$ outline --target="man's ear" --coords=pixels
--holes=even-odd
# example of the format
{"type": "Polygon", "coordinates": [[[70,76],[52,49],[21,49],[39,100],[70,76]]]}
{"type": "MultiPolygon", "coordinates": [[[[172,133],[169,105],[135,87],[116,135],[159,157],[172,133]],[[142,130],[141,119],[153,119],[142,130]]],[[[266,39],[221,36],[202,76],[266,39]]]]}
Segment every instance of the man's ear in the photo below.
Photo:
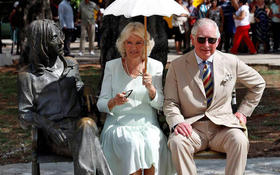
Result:
{"type": "Polygon", "coordinates": [[[192,46],[194,43],[195,37],[191,34],[190,37],[192,42],[192,46]]]}
{"type": "Polygon", "coordinates": [[[219,39],[218,37],[218,40],[216,44],[218,46],[221,40],[221,36],[219,39]]]}

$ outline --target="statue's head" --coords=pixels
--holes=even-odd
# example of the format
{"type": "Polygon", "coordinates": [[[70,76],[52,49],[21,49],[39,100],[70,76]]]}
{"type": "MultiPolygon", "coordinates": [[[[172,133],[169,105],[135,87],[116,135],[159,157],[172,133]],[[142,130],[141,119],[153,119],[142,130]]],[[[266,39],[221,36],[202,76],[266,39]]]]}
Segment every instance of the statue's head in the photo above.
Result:
{"type": "Polygon", "coordinates": [[[39,20],[33,21],[30,25],[28,29],[27,36],[27,40],[29,47],[30,51],[29,52],[29,57],[30,61],[34,64],[39,64],[45,67],[51,67],[55,62],[58,56],[62,55],[63,51],[63,44],[64,36],[58,25],[54,22],[55,21],[45,19],[43,20],[39,20]]]}

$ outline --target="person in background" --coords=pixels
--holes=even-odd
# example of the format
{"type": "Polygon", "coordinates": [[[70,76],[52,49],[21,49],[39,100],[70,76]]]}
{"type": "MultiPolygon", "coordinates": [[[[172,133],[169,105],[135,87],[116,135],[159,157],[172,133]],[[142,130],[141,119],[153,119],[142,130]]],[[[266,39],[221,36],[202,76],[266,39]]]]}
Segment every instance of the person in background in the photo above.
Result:
{"type": "Polygon", "coordinates": [[[171,131],[168,142],[172,155],[173,162],[179,175],[189,174],[193,175],[197,174],[193,156],[195,153],[209,148],[215,151],[227,153],[227,161],[225,169],[225,175],[243,175],[245,170],[249,145],[248,139],[244,132],[247,118],[251,115],[261,99],[265,86],[265,82],[259,73],[240,60],[235,55],[222,53],[216,49],[219,43],[220,37],[219,29],[217,25],[213,20],[206,18],[202,18],[197,21],[192,29],[191,36],[195,49],[180,57],[171,62],[167,73],[164,91],[165,97],[163,109],[171,131]],[[231,103],[232,99],[232,92],[237,82],[239,82],[249,89],[242,100],[237,112],[233,114],[231,103]]]}
{"type": "Polygon", "coordinates": [[[254,13],[256,9],[257,0],[252,0],[251,2],[250,0],[249,6],[250,16],[249,18],[250,22],[250,26],[251,36],[250,34],[253,44],[254,42],[254,46],[257,42],[256,35],[256,23],[254,15],[254,13]]]}
{"type": "MultiPolygon", "coordinates": [[[[137,22],[131,22],[123,29],[116,43],[116,46],[122,57],[106,62],[105,71],[100,95],[97,104],[99,111],[107,113],[107,117],[101,135],[101,141],[104,153],[107,159],[113,174],[120,175],[173,175],[175,170],[172,167],[170,153],[167,147],[167,140],[159,126],[157,118],[157,110],[161,110],[163,103],[162,80],[163,67],[162,63],[149,57],[147,59],[147,72],[145,72],[144,35],[145,31],[144,24],[137,22]]],[[[148,32],[147,37],[147,56],[151,51],[154,44],[148,32]]]]}
{"type": "MultiPolygon", "coordinates": [[[[182,42],[186,43],[185,42],[186,25],[185,27],[185,25],[188,19],[189,13],[187,14],[183,14],[179,16],[175,15],[173,15],[172,21],[173,29],[175,36],[175,46],[176,52],[177,54],[181,55],[184,53],[181,51],[182,47],[182,42]]],[[[186,11],[187,13],[188,11],[188,9],[184,6],[183,5],[183,1],[181,0],[176,0],[176,2],[182,6],[186,11]]]]}
{"type": "Polygon", "coordinates": [[[256,3],[254,14],[255,20],[256,43],[255,44],[256,49],[260,52],[260,48],[259,47],[261,43],[263,44],[264,48],[264,53],[267,53],[270,49],[269,40],[269,36],[268,34],[270,30],[269,28],[269,24],[270,18],[269,19],[270,10],[265,4],[264,0],[257,0],[256,3]]]}
{"type": "Polygon", "coordinates": [[[79,7],[78,12],[79,15],[77,16],[81,16],[81,31],[80,46],[80,50],[79,55],[82,56],[85,50],[85,43],[86,31],[88,35],[89,45],[89,52],[91,55],[95,55],[94,49],[95,33],[95,27],[94,10],[99,11],[99,7],[93,2],[89,0],[82,0],[79,7]]]}
{"type": "Polygon", "coordinates": [[[221,6],[223,13],[224,18],[222,38],[224,40],[222,41],[224,46],[223,46],[226,53],[230,51],[229,50],[233,43],[234,34],[236,30],[234,21],[233,16],[235,10],[231,3],[231,0],[222,0],[221,6]]]}
{"type": "Polygon", "coordinates": [[[280,31],[279,33],[280,25],[280,0],[275,0],[275,2],[271,4],[270,9],[271,9],[272,25],[273,42],[273,52],[276,53],[278,52],[278,50],[280,42],[280,31]]]}
{"type": "Polygon", "coordinates": [[[205,18],[208,10],[209,9],[211,5],[210,0],[203,0],[203,2],[197,6],[198,12],[198,19],[205,18]]]}
{"type": "Polygon", "coordinates": [[[58,6],[60,2],[60,0],[51,0],[50,2],[50,6],[52,14],[53,19],[55,22],[59,22],[58,7],[58,6]]]}
{"type": "Polygon", "coordinates": [[[246,45],[247,45],[249,50],[251,54],[256,54],[257,52],[249,36],[250,23],[249,18],[249,7],[247,3],[247,0],[239,0],[239,4],[240,6],[239,8],[233,16],[234,20],[235,20],[236,32],[234,36],[233,46],[232,47],[230,51],[231,53],[236,54],[238,53],[238,49],[240,44],[242,40],[244,40],[246,45]]]}
{"type": "MultiPolygon", "coordinates": [[[[223,13],[222,8],[219,6],[217,6],[217,0],[211,0],[210,3],[211,1],[211,6],[209,10],[207,12],[206,17],[210,19],[211,19],[216,22],[219,28],[220,33],[224,32],[223,31],[224,16],[223,13]]],[[[222,45],[221,45],[222,43],[220,42],[217,48],[219,50],[221,50],[222,45]]],[[[220,39],[223,40],[223,38],[220,39]]]]}
{"type": "Polygon", "coordinates": [[[74,28],[74,21],[73,10],[70,4],[70,0],[63,0],[59,5],[58,9],[58,13],[59,17],[60,25],[65,36],[64,43],[64,56],[68,56],[73,57],[75,56],[71,54],[71,50],[70,46],[72,37],[72,35],[74,28]]]}
{"type": "Polygon", "coordinates": [[[198,14],[197,8],[193,5],[193,0],[189,0],[188,3],[187,8],[190,14],[188,17],[187,26],[188,24],[188,31],[187,29],[185,37],[186,48],[185,46],[186,50],[183,52],[185,53],[189,52],[192,48],[191,45],[191,41],[190,43],[191,39],[190,38],[191,30],[196,20],[197,20],[198,14]]]}
{"type": "Polygon", "coordinates": [[[32,125],[38,128],[42,131],[42,137],[45,142],[40,146],[46,146],[53,152],[59,155],[69,156],[73,157],[74,171],[74,175],[96,175],[96,173],[103,175],[111,175],[111,172],[102,150],[98,136],[98,130],[94,121],[88,117],[83,117],[82,113],[83,89],[84,85],[79,74],[78,62],[71,58],[66,58],[62,56],[63,52],[62,46],[63,38],[63,34],[56,23],[53,20],[34,20],[28,28],[27,37],[27,43],[30,49],[28,52],[29,56],[30,64],[22,69],[18,76],[18,85],[19,119],[20,123],[23,128],[32,125]]]}
{"type": "Polygon", "coordinates": [[[16,55],[20,55],[22,51],[23,34],[24,22],[23,18],[24,14],[23,10],[22,5],[19,1],[17,1],[14,3],[14,7],[9,17],[10,22],[12,30],[12,41],[11,54],[13,54],[13,50],[15,43],[16,45],[16,55]]]}

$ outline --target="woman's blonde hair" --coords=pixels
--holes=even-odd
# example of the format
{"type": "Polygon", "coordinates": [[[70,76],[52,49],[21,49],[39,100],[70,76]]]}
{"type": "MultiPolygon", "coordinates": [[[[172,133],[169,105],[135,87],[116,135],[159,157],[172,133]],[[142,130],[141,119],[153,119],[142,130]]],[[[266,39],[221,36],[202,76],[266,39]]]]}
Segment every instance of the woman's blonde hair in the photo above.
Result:
{"type": "MultiPolygon", "coordinates": [[[[139,22],[132,22],[128,24],[127,24],[123,30],[122,31],[119,37],[116,42],[116,46],[118,50],[122,57],[126,57],[126,54],[124,46],[125,41],[128,39],[131,34],[137,35],[138,36],[144,40],[145,29],[143,24],[139,22]]],[[[154,42],[152,38],[150,36],[149,32],[147,32],[147,55],[149,56],[153,47],[154,47],[154,42]]],[[[145,56],[143,51],[143,53],[143,59],[145,56]]],[[[144,47],[143,48],[144,50],[144,47]]]]}

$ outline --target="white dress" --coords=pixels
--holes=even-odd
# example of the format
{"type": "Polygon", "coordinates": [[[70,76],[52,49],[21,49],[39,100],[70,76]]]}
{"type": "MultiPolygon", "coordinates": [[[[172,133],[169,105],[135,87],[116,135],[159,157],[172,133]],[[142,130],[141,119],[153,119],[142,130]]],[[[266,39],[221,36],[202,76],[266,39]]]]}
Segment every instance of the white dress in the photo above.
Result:
{"type": "Polygon", "coordinates": [[[159,127],[158,121],[157,120],[156,109],[161,109],[163,103],[162,80],[162,74],[163,68],[162,63],[149,57],[148,59],[147,68],[147,72],[151,74],[153,84],[157,90],[155,98],[150,100],[148,92],[144,85],[142,85],[142,75],[135,78],[130,77],[123,69],[121,58],[106,62],[104,78],[101,93],[97,105],[100,112],[106,112],[107,116],[104,127],[101,134],[101,141],[104,154],[114,175],[127,175],[135,172],[140,169],[148,169],[153,165],[155,168],[155,175],[168,175],[175,174],[175,171],[172,165],[170,152],[167,147],[167,139],[159,127]],[[133,90],[132,94],[128,97],[129,101],[121,106],[115,106],[110,112],[107,105],[109,100],[117,94],[131,89],[133,90]]]}

